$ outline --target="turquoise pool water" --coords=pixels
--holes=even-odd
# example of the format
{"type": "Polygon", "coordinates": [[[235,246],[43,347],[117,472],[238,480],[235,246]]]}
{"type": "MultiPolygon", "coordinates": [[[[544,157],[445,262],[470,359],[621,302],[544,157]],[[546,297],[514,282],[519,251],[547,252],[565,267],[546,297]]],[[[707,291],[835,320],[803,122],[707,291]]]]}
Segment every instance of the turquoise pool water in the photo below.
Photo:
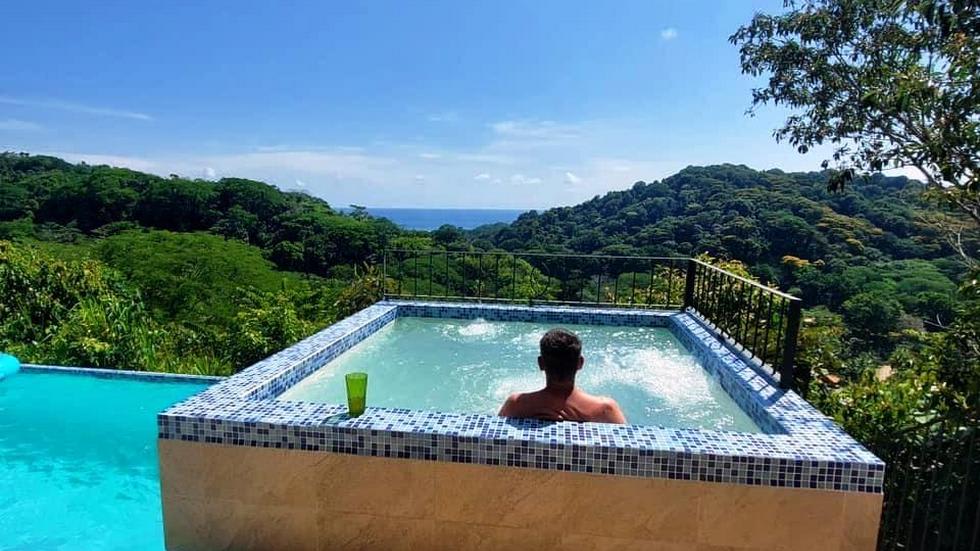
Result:
{"type": "MultiPolygon", "coordinates": [[[[497,322],[401,317],[284,392],[278,399],[346,404],[344,374],[362,370],[369,374],[367,406],[495,414],[510,392],[535,390],[543,386],[544,374],[537,369],[538,340],[552,325],[521,322],[497,322]]],[[[681,428],[699,428],[745,432],[762,432],[667,328],[566,325],[581,337],[586,363],[577,380],[584,390],[616,398],[630,423],[681,428]]]]}
{"type": "Polygon", "coordinates": [[[170,405],[205,388],[206,384],[139,381],[132,379],[106,379],[82,375],[22,372],[0,381],[0,551],[53,550],[163,550],[163,540],[156,446],[156,414],[170,405]]]}

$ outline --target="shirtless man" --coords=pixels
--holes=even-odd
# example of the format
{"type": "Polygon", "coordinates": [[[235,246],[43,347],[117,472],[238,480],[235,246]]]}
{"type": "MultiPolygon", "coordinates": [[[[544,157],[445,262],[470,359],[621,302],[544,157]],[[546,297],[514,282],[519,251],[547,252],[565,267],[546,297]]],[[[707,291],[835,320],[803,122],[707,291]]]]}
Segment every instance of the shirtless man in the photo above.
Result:
{"type": "Polygon", "coordinates": [[[584,366],[584,359],[581,354],[581,340],[573,333],[564,329],[556,328],[548,331],[540,340],[539,368],[546,373],[546,387],[534,392],[513,394],[507,398],[499,413],[502,417],[533,418],[558,421],[600,422],[624,424],[627,420],[616,402],[610,398],[590,395],[575,386],[575,374],[584,366]]]}

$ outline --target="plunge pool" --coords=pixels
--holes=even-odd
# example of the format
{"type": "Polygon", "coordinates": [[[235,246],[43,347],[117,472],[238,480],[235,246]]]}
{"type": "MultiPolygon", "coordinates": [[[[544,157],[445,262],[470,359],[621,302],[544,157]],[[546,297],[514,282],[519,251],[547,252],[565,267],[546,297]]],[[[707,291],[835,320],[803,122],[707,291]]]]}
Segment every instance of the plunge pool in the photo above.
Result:
{"type": "MultiPolygon", "coordinates": [[[[556,324],[525,322],[402,317],[395,320],[282,394],[278,399],[342,404],[346,402],[344,374],[359,371],[369,373],[368,405],[373,407],[406,408],[434,411],[480,413],[494,416],[507,396],[514,392],[538,390],[545,380],[537,364],[540,337],[556,324]]],[[[631,424],[753,432],[761,431],[668,328],[564,324],[581,338],[586,362],[576,379],[577,385],[588,392],[615,398],[631,424]]]]}
{"type": "Polygon", "coordinates": [[[872,551],[882,499],[883,463],[793,392],[781,389],[773,378],[690,310],[680,311],[383,300],[263,360],[158,415],[165,536],[170,551],[197,549],[412,549],[513,548],[516,541],[531,549],[605,548],[688,549],[735,547],[771,551],[793,549],[872,551]],[[625,407],[630,425],[501,418],[495,413],[506,393],[540,387],[543,377],[535,365],[539,335],[557,325],[580,332],[586,364],[579,379],[587,390],[613,396],[625,407]],[[360,369],[370,373],[366,412],[356,418],[348,416],[342,373],[360,369]]]}

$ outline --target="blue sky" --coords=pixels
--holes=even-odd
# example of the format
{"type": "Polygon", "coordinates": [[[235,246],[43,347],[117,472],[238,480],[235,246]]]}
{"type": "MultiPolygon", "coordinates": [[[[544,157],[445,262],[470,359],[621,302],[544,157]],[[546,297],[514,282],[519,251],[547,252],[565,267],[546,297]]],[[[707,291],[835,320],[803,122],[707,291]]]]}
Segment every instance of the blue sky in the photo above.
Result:
{"type": "Polygon", "coordinates": [[[821,156],[799,156],[788,144],[775,144],[770,135],[786,113],[767,108],[754,118],[745,115],[753,81],[739,72],[737,51],[726,38],[757,11],[780,11],[782,1],[709,0],[614,2],[576,1],[384,2],[16,2],[6,5],[0,27],[0,51],[6,52],[0,77],[0,149],[54,154],[73,160],[121,165],[151,172],[206,178],[243,175],[321,196],[336,205],[535,208],[577,203],[599,193],[665,177],[686,166],[727,162],[790,170],[818,170],[821,156]]]}

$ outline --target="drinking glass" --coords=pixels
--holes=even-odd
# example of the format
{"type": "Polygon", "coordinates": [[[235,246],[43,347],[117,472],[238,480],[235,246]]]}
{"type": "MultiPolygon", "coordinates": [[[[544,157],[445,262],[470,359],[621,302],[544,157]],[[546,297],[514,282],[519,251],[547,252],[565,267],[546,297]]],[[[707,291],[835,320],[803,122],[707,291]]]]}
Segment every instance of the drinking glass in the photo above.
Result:
{"type": "Polygon", "coordinates": [[[346,384],[349,413],[350,417],[357,417],[364,413],[366,404],[366,393],[368,377],[368,373],[358,372],[347,374],[345,378],[346,384]]]}

